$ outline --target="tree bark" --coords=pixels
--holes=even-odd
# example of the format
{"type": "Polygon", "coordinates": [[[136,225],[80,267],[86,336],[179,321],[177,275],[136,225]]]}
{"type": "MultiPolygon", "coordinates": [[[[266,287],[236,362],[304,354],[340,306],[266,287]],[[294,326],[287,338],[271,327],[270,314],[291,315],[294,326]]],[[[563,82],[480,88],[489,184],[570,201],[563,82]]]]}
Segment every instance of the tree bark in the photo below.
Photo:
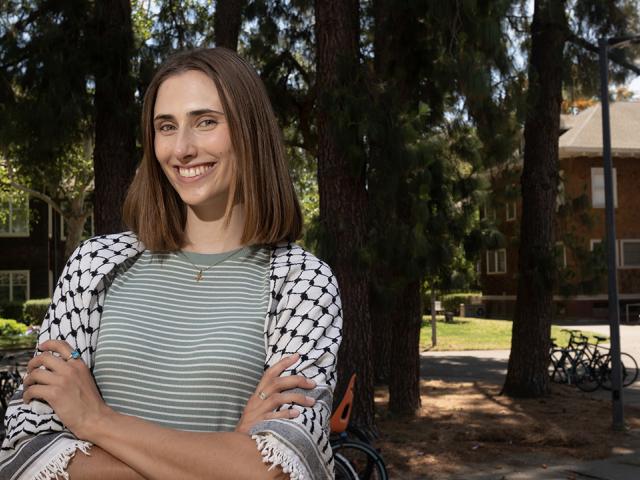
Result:
{"type": "Polygon", "coordinates": [[[401,295],[396,297],[397,306],[393,318],[393,330],[391,354],[391,372],[389,384],[389,410],[394,414],[402,416],[412,416],[416,414],[421,405],[420,386],[419,382],[420,370],[419,341],[422,313],[421,290],[421,280],[414,279],[406,284],[401,295]]]}
{"type": "Polygon", "coordinates": [[[315,0],[317,52],[317,86],[320,104],[318,110],[318,183],[320,198],[320,221],[324,234],[321,240],[321,249],[334,270],[341,288],[344,321],[343,338],[338,365],[338,394],[344,389],[351,374],[357,373],[356,395],[354,400],[353,421],[364,428],[374,429],[373,380],[371,342],[372,333],[369,309],[369,288],[367,272],[359,260],[366,238],[366,209],[365,168],[364,155],[356,127],[358,119],[352,118],[348,106],[350,95],[347,86],[357,87],[359,64],[359,17],[357,0],[315,0]]]}
{"type": "Polygon", "coordinates": [[[121,216],[124,197],[134,173],[137,161],[135,134],[134,98],[130,64],[133,50],[133,39],[130,0],[97,0],[95,9],[97,48],[100,53],[95,60],[95,140],[94,157],[95,191],[94,214],[96,233],[101,234],[116,232],[124,229],[121,216]]]}
{"type": "Polygon", "coordinates": [[[504,393],[516,397],[538,397],[548,393],[549,385],[547,371],[553,308],[555,215],[558,163],[559,118],[562,95],[563,50],[568,28],[564,1],[550,0],[536,0],[531,28],[531,48],[529,70],[529,86],[524,134],[525,140],[524,162],[521,180],[522,198],[522,214],[519,257],[519,272],[516,307],[513,325],[512,344],[504,393]]]}
{"type": "Polygon", "coordinates": [[[236,51],[237,49],[238,40],[242,19],[242,12],[246,4],[246,0],[217,0],[214,18],[214,34],[216,46],[223,47],[236,51]]]}

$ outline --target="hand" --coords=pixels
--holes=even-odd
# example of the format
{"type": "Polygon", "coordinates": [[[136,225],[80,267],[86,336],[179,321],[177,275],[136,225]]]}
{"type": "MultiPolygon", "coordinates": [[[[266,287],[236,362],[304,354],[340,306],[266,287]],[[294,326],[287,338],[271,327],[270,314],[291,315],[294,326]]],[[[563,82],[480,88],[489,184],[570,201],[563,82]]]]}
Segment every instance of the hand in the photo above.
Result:
{"type": "Polygon", "coordinates": [[[295,363],[300,358],[298,353],[281,360],[266,370],[254,393],[250,398],[235,429],[236,432],[248,434],[252,426],[264,420],[280,418],[296,418],[301,413],[296,409],[285,409],[276,413],[274,410],[284,404],[295,403],[302,406],[313,406],[316,400],[299,393],[286,392],[295,388],[312,389],[317,383],[303,376],[295,375],[281,377],[282,372],[295,363]],[[265,398],[260,398],[260,392],[265,398]]]}
{"type": "Polygon", "coordinates": [[[91,373],[85,363],[80,359],[68,359],[74,349],[66,342],[61,340],[49,340],[39,345],[39,349],[43,352],[29,361],[24,382],[23,402],[28,403],[34,399],[42,400],[48,403],[66,427],[78,438],[88,440],[89,430],[96,418],[110,411],[109,407],[105,404],[99,392],[91,373]],[[54,352],[60,355],[55,357],[54,352]]]}

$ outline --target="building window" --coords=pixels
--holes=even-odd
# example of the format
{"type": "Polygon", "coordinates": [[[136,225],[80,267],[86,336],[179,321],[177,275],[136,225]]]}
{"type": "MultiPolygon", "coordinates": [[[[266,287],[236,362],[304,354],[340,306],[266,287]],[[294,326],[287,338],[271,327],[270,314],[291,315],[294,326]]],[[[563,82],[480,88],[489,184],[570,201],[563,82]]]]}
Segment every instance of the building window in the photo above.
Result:
{"type": "Polygon", "coordinates": [[[557,213],[561,206],[565,205],[566,201],[565,178],[564,170],[559,170],[557,190],[556,201],[556,211],[557,213]]]}
{"type": "Polygon", "coordinates": [[[0,302],[15,301],[25,301],[29,299],[29,270],[24,271],[0,271],[0,302]]]}
{"type": "Polygon", "coordinates": [[[495,221],[496,219],[496,211],[495,207],[491,206],[489,202],[487,200],[482,206],[480,214],[480,218],[482,219],[486,219],[490,221],[495,221]]]}
{"type": "Polygon", "coordinates": [[[26,193],[20,192],[11,195],[7,200],[0,202],[0,236],[7,237],[11,236],[18,237],[29,237],[29,198],[26,193]]]}
{"type": "Polygon", "coordinates": [[[506,220],[508,221],[512,221],[516,220],[517,213],[516,212],[517,205],[515,201],[510,203],[510,201],[506,203],[506,220]]]}
{"type": "MultiPolygon", "coordinates": [[[[591,185],[592,207],[595,208],[605,208],[605,197],[604,174],[603,168],[591,168],[591,185]]],[[[617,175],[615,167],[613,170],[613,183],[614,207],[618,208],[617,187],[617,175]]]]}
{"type": "Polygon", "coordinates": [[[620,240],[622,253],[621,264],[622,267],[631,268],[640,268],[640,240],[620,240]]]}
{"type": "Polygon", "coordinates": [[[555,249],[557,266],[561,268],[566,268],[567,266],[566,248],[564,244],[561,242],[556,242],[555,249]]]}
{"type": "Polygon", "coordinates": [[[496,250],[487,250],[487,274],[502,274],[506,273],[507,269],[506,258],[506,249],[500,249],[496,250]]]}

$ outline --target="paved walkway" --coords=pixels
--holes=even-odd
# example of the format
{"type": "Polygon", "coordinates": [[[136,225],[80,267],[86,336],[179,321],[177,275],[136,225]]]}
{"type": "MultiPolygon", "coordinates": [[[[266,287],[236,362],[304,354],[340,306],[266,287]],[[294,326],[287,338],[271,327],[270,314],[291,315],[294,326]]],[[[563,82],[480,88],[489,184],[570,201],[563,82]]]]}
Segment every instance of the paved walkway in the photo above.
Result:
{"type": "MultiPolygon", "coordinates": [[[[449,477],[445,480],[640,480],[640,451],[631,451],[624,455],[616,455],[604,460],[568,463],[546,468],[540,468],[503,470],[488,473],[480,471],[475,474],[462,477],[449,477]]],[[[503,385],[506,374],[509,350],[485,351],[427,352],[421,353],[421,377],[451,381],[482,381],[503,385]]],[[[640,325],[622,325],[621,330],[621,339],[622,351],[632,354],[640,362],[640,325]]],[[[640,406],[640,381],[623,391],[623,400],[626,405],[640,406]]],[[[587,330],[607,335],[610,327],[600,324],[581,324],[564,327],[587,330]]],[[[592,393],[607,399],[611,399],[611,392],[600,391],[592,393]]]]}

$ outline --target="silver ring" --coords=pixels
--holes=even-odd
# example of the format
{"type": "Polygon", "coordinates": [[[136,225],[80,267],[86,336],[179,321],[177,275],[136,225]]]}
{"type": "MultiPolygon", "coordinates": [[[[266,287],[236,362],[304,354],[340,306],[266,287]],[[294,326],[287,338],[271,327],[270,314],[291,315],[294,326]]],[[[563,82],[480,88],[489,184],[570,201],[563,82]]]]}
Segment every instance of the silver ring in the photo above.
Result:
{"type": "Polygon", "coordinates": [[[81,352],[77,349],[73,351],[66,360],[68,361],[73,359],[77,359],[81,358],[81,352]]]}
{"type": "Polygon", "coordinates": [[[265,400],[267,399],[267,395],[262,391],[260,391],[258,395],[258,396],[261,400],[265,400]]]}

